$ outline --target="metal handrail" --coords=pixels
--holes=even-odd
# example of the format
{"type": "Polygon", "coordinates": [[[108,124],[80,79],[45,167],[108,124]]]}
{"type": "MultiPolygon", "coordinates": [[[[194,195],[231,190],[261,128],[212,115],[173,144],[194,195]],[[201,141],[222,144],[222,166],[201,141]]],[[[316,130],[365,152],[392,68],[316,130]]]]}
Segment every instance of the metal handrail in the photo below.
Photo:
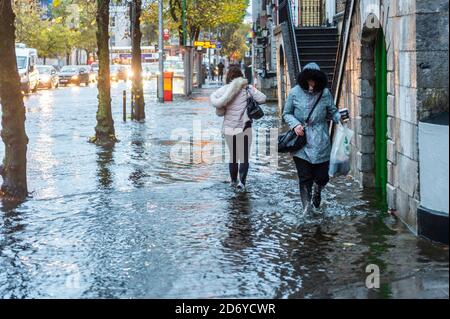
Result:
{"type": "Polygon", "coordinates": [[[340,97],[343,74],[347,56],[347,51],[349,40],[349,35],[351,26],[351,22],[353,14],[355,1],[351,0],[352,1],[347,1],[344,14],[342,33],[340,39],[338,48],[338,52],[336,60],[336,66],[334,72],[333,78],[332,89],[334,93],[336,106],[340,97]]]}
{"type": "Polygon", "coordinates": [[[282,20],[283,18],[286,20],[280,21],[280,23],[285,22],[287,23],[289,31],[289,36],[294,53],[294,74],[296,77],[299,71],[300,73],[301,67],[300,60],[299,56],[297,43],[296,38],[294,25],[292,17],[292,9],[289,0],[283,0],[279,5],[279,16],[282,20]]]}

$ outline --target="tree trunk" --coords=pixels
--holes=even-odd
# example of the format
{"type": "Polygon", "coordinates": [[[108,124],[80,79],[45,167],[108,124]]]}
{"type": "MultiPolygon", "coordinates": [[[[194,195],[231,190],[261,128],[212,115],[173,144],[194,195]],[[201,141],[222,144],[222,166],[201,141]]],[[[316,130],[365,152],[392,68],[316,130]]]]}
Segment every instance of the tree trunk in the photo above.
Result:
{"type": "Polygon", "coordinates": [[[98,89],[98,96],[97,125],[95,129],[96,134],[93,140],[96,144],[103,145],[112,145],[116,140],[114,126],[111,109],[110,75],[109,46],[109,10],[110,0],[97,0],[97,13],[96,17],[97,25],[97,32],[96,32],[99,60],[98,89]]]}
{"type": "Polygon", "coordinates": [[[46,57],[44,55],[43,59],[43,63],[45,66],[46,62],[46,57]]]}
{"type": "Polygon", "coordinates": [[[0,1],[0,96],[2,107],[2,127],[1,136],[5,146],[5,152],[3,163],[0,167],[0,174],[3,179],[3,183],[1,187],[0,196],[5,199],[16,201],[21,201],[25,200],[28,194],[27,183],[27,173],[26,158],[28,139],[25,130],[25,108],[20,87],[20,78],[17,69],[15,50],[15,29],[14,24],[15,16],[12,9],[11,1],[0,1]]]}
{"type": "Polygon", "coordinates": [[[140,27],[140,23],[142,0],[133,0],[132,6],[134,6],[133,11],[132,20],[131,22],[133,26],[132,49],[132,69],[133,73],[132,84],[132,90],[134,98],[135,112],[135,119],[138,121],[143,121],[145,118],[145,103],[143,93],[142,68],[141,53],[141,43],[142,33],[140,27]]]}

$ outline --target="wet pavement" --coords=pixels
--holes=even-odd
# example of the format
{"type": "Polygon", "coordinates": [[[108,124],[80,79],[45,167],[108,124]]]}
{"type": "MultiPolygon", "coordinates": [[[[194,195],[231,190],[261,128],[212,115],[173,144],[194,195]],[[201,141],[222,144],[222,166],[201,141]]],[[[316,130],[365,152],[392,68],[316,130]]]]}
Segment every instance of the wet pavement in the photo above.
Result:
{"type": "MultiPolygon", "coordinates": [[[[144,124],[122,121],[122,92],[127,86],[123,83],[113,85],[113,114],[119,143],[112,149],[103,149],[87,142],[94,134],[97,90],[95,86],[62,88],[51,91],[40,91],[25,98],[27,113],[26,129],[30,138],[28,158],[29,187],[33,197],[16,208],[0,203],[0,298],[347,298],[448,298],[448,248],[415,237],[399,223],[386,215],[373,192],[360,190],[350,179],[334,179],[326,189],[323,215],[302,217],[294,166],[289,155],[280,155],[277,170],[264,161],[252,160],[247,192],[239,193],[229,187],[226,164],[196,161],[195,141],[191,163],[179,163],[172,159],[177,144],[175,130],[193,132],[193,121],[200,121],[202,128],[220,128],[221,122],[207,102],[208,89],[197,92],[191,101],[179,97],[172,103],[156,104],[155,83],[146,83],[146,120],[144,124]],[[368,264],[380,267],[380,289],[367,289],[366,283],[368,264]]],[[[275,128],[282,125],[275,104],[264,107],[267,115],[255,124],[255,128],[275,128]]],[[[201,142],[214,145],[218,142],[201,142]]]]}

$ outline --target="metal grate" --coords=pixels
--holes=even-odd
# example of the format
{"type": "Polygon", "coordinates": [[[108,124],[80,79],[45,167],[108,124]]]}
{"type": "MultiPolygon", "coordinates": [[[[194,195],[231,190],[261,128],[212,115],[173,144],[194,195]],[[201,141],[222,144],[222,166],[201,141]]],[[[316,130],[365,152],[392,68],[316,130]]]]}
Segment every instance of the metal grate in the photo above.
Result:
{"type": "Polygon", "coordinates": [[[299,0],[299,11],[300,27],[313,27],[322,26],[326,24],[325,13],[325,0],[299,0]]]}

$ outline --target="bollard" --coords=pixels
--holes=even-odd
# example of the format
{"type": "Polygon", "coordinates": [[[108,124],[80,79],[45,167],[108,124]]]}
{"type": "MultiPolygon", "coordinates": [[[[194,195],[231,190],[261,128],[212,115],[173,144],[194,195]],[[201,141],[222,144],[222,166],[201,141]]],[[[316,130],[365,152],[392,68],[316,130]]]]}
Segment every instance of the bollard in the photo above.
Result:
{"type": "Polygon", "coordinates": [[[126,122],[126,90],[123,90],[123,121],[126,122]]]}
{"type": "Polygon", "coordinates": [[[164,101],[173,101],[173,77],[174,73],[172,72],[164,72],[164,101]]]}

